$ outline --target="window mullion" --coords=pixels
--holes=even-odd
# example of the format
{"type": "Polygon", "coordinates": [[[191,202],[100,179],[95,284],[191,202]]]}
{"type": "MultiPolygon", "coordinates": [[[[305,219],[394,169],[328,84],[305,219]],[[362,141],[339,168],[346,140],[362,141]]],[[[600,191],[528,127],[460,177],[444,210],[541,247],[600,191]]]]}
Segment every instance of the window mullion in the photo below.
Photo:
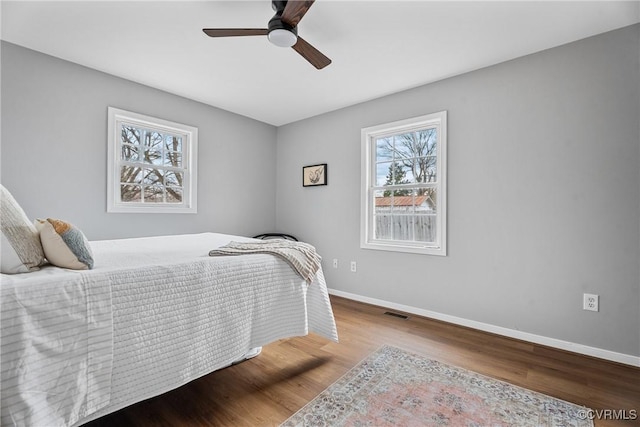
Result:
{"type": "Polygon", "coordinates": [[[381,191],[394,190],[409,190],[413,189],[432,188],[438,188],[438,182],[434,182],[430,183],[410,184],[389,185],[381,186],[372,186],[371,189],[381,191]]]}
{"type": "Polygon", "coordinates": [[[150,163],[145,163],[126,161],[120,161],[120,166],[125,166],[140,167],[144,168],[153,169],[166,170],[176,172],[185,172],[188,170],[185,168],[177,167],[173,166],[161,165],[154,165],[150,163]]]}

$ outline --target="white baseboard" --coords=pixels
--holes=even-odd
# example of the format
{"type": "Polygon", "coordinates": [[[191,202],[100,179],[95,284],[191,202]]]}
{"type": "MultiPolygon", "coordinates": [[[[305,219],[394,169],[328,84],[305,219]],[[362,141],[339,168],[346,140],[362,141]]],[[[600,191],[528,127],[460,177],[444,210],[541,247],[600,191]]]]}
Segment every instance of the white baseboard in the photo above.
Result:
{"type": "Polygon", "coordinates": [[[637,367],[640,367],[640,357],[611,351],[570,342],[511,329],[449,315],[377,299],[332,289],[328,289],[330,294],[361,302],[397,310],[450,323],[484,331],[508,337],[594,357],[629,365],[637,367]]]}

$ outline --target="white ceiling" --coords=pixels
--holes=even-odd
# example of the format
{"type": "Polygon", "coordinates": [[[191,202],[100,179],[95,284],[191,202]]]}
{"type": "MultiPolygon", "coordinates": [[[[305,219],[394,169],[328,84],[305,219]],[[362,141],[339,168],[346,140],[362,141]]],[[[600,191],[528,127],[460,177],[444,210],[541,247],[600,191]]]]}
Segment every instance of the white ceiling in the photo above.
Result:
{"type": "Polygon", "coordinates": [[[273,13],[269,0],[251,1],[1,1],[2,20],[1,35],[3,40],[275,125],[281,125],[539,51],[610,30],[640,22],[640,1],[361,1],[317,0],[299,24],[299,34],[334,61],[326,69],[316,70],[293,50],[271,45],[264,36],[212,39],[203,34],[202,28],[265,28],[273,13]]]}

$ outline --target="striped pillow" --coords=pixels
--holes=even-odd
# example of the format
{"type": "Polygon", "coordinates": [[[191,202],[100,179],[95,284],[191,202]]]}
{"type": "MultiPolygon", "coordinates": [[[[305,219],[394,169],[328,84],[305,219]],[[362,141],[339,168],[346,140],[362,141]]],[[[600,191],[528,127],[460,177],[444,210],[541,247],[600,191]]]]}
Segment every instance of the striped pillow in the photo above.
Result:
{"type": "Polygon", "coordinates": [[[44,256],[38,232],[23,210],[11,194],[4,186],[0,185],[0,213],[1,245],[0,272],[8,274],[25,273],[37,270],[44,261],[44,256]]]}

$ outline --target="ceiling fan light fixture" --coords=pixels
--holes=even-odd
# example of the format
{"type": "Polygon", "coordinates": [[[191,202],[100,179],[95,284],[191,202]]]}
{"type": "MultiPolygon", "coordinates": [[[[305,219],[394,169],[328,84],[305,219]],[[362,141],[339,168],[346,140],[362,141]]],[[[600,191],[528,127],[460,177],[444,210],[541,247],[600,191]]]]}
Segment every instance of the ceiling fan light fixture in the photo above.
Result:
{"type": "Polygon", "coordinates": [[[268,38],[271,43],[277,46],[282,47],[290,47],[296,44],[297,40],[297,35],[291,31],[286,29],[273,29],[268,34],[268,38]]]}

